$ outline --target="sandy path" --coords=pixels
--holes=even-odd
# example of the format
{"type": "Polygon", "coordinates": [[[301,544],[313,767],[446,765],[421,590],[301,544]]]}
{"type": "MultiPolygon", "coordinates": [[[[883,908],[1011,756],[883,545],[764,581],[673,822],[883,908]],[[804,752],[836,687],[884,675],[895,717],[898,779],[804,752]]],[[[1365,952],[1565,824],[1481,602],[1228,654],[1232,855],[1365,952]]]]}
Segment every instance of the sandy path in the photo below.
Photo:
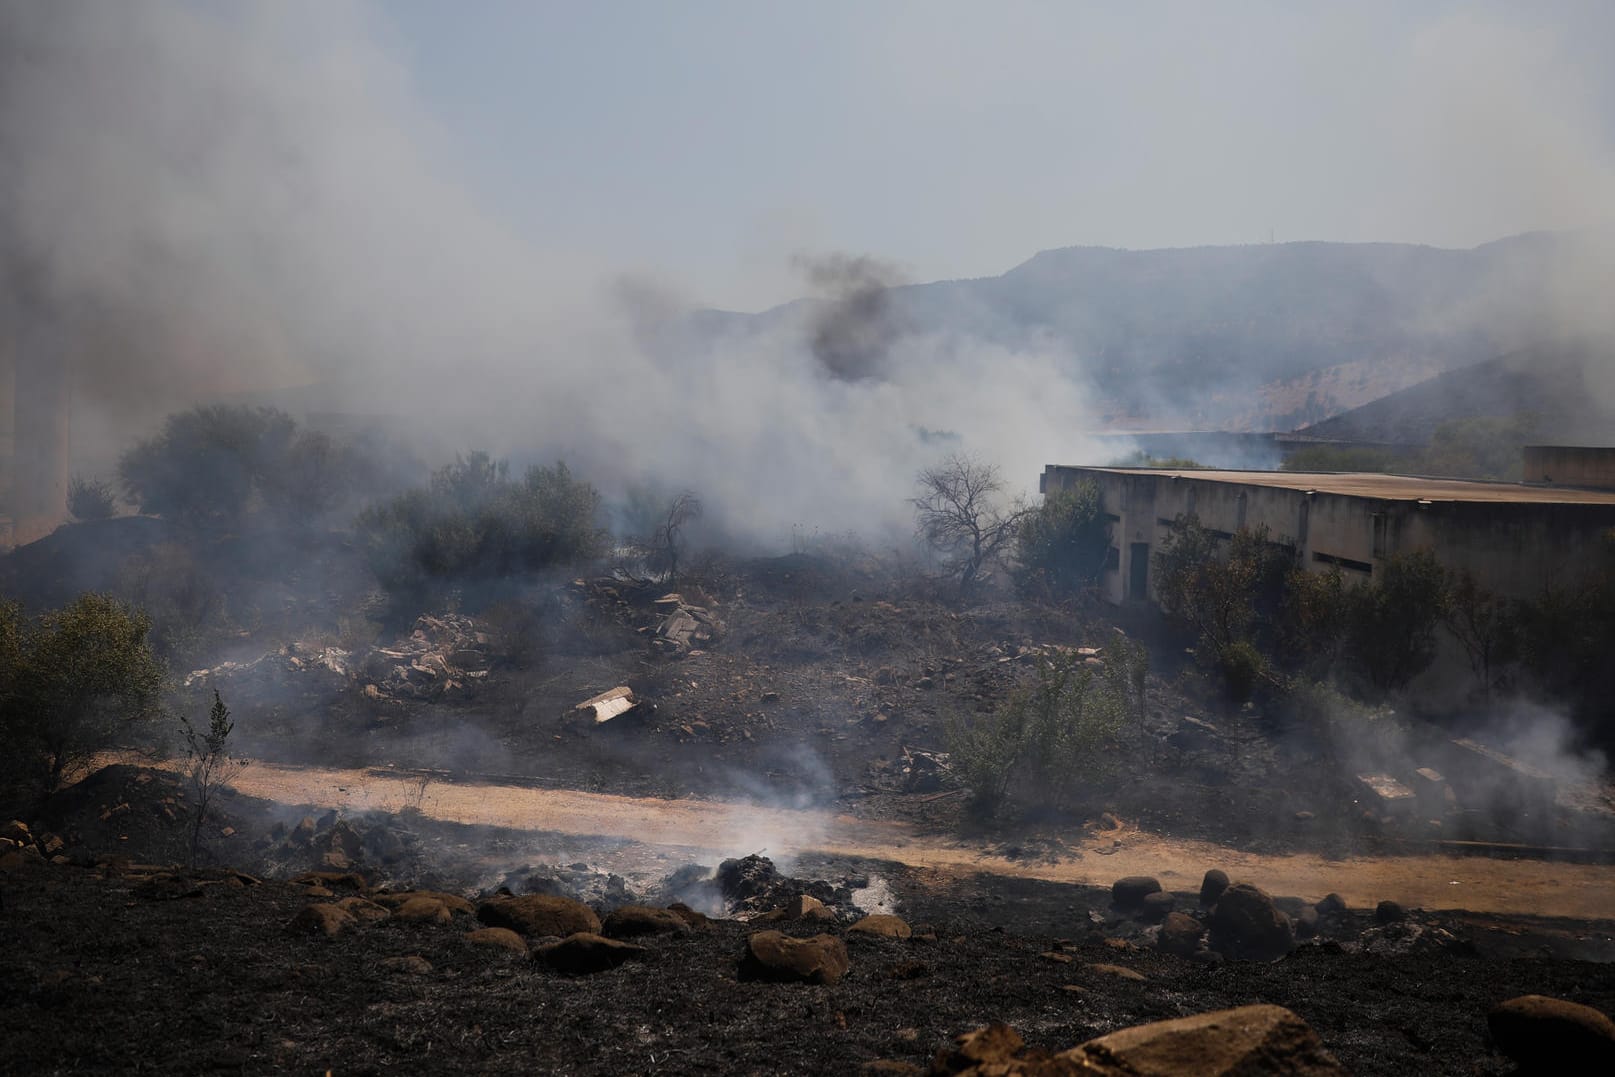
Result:
{"type": "Polygon", "coordinates": [[[1098,835],[1078,830],[1059,836],[1084,856],[1056,864],[1013,861],[986,854],[978,845],[920,832],[904,823],[863,820],[822,810],[775,808],[735,802],[638,798],[510,785],[433,782],[422,793],[419,778],[373,770],[343,770],[255,763],[235,781],[241,793],[285,803],[345,809],[394,811],[416,803],[428,816],[449,822],[625,840],[735,855],[766,849],[772,855],[823,852],[896,861],[949,876],[976,871],[1008,876],[1104,885],[1126,874],[1154,874],[1169,889],[1194,890],[1205,868],[1216,866],[1274,893],[1314,899],[1334,890],[1356,907],[1391,898],[1417,907],[1584,918],[1615,918],[1615,866],[1436,855],[1326,859],[1312,854],[1260,855],[1210,843],[1176,840],[1129,829],[1098,835]]]}

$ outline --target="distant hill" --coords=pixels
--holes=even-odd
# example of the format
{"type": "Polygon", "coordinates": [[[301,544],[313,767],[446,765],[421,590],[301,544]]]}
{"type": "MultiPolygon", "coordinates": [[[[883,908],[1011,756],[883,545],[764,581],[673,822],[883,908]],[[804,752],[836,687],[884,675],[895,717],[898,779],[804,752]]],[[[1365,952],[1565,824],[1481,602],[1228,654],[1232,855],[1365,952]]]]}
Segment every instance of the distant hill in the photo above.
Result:
{"type": "Polygon", "coordinates": [[[1428,445],[1437,427],[1453,420],[1480,418],[1531,418],[1541,437],[1559,444],[1615,444],[1615,410],[1609,390],[1615,386],[1615,341],[1605,338],[1572,340],[1538,345],[1442,374],[1329,419],[1295,430],[1295,440],[1416,446],[1428,445]]]}
{"type": "MultiPolygon", "coordinates": [[[[1589,249],[1609,250],[1610,237],[1601,233],[1531,233],[1462,251],[1403,244],[1298,243],[1137,251],[1084,247],[1045,251],[998,277],[899,286],[884,290],[878,303],[861,302],[850,310],[857,317],[880,319],[882,331],[845,333],[844,338],[876,348],[899,333],[960,333],[1012,347],[1054,350],[1102,393],[1108,427],[1287,429],[1405,386],[1420,377],[1513,350],[1550,334],[1557,311],[1555,285],[1589,249]]],[[[697,334],[799,331],[816,342],[824,336],[823,320],[847,314],[835,300],[801,300],[754,315],[704,311],[692,324],[697,334]]]]}

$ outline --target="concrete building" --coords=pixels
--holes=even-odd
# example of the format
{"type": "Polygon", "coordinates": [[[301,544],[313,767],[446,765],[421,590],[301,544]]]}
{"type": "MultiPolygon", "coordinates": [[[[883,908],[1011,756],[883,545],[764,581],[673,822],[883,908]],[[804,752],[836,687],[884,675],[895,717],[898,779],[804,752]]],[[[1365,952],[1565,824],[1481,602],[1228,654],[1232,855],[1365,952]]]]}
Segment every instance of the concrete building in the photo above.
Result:
{"type": "Polygon", "coordinates": [[[45,536],[66,518],[66,499],[70,478],[72,380],[63,331],[55,318],[21,316],[22,304],[0,311],[0,431],[0,549],[45,536]]]}
{"type": "Polygon", "coordinates": [[[1116,604],[1154,599],[1151,559],[1176,517],[1192,513],[1205,528],[1228,537],[1241,528],[1266,526],[1273,540],[1294,543],[1301,566],[1316,572],[1338,567],[1350,577],[1368,580],[1386,558],[1427,548],[1446,568],[1469,570],[1486,587],[1503,596],[1530,597],[1550,586],[1570,586],[1608,563],[1615,520],[1615,489],[1434,479],[1375,474],[1106,468],[1047,465],[1039,489],[1049,493],[1089,479],[1097,484],[1112,527],[1112,546],[1101,584],[1102,592],[1116,604]]]}

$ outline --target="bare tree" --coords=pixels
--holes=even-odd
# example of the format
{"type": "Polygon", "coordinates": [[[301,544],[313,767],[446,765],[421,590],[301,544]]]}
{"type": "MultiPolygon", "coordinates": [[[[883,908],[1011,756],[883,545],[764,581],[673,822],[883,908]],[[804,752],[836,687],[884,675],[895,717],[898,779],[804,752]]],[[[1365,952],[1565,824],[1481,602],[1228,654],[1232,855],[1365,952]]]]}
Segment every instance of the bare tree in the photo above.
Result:
{"type": "Polygon", "coordinates": [[[688,523],[701,517],[703,509],[701,502],[694,492],[687,490],[677,495],[669,504],[665,513],[650,538],[649,545],[650,561],[653,566],[663,568],[669,581],[676,581],[684,528],[688,523]]]}
{"type": "Polygon", "coordinates": [[[921,472],[917,479],[918,496],[912,499],[919,537],[934,551],[946,573],[959,579],[961,595],[968,595],[980,582],[984,570],[1014,544],[1025,508],[1018,503],[1005,504],[1002,498],[1003,480],[997,467],[956,453],[937,466],[921,472]]]}

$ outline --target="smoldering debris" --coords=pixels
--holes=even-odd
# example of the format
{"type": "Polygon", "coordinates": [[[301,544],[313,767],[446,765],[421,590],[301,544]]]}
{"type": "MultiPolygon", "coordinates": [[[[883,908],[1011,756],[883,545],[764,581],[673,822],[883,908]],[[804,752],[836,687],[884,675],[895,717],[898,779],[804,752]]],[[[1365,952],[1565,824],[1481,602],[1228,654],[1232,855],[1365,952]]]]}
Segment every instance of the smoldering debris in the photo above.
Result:
{"type": "Polygon", "coordinates": [[[882,377],[891,345],[910,328],[893,305],[891,288],[902,282],[894,266],[866,255],[837,254],[818,256],[799,254],[792,261],[813,287],[827,294],[826,303],[815,311],[808,328],[811,352],[828,376],[843,381],[857,381],[882,377]]]}

